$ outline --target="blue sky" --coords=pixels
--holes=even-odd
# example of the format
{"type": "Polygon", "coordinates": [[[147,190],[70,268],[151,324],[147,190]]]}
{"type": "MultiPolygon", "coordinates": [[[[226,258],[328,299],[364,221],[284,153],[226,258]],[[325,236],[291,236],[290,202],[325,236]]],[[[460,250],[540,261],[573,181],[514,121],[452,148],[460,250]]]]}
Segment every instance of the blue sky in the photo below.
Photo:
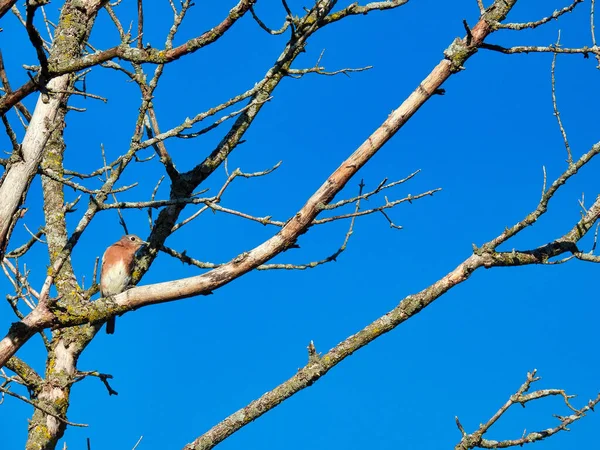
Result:
{"type": "MultiPolygon", "coordinates": [[[[306,346],[311,339],[322,353],[396,306],[401,299],[437,281],[470,255],[473,247],[491,239],[535,209],[541,192],[543,165],[551,181],[566,169],[566,153],[552,110],[550,76],[551,55],[506,56],[481,50],[445,85],[446,95],[432,98],[347,186],[337,199],[355,195],[361,178],[373,190],[384,177],[395,181],[420,168],[418,177],[387,193],[390,200],[440,187],[441,193],[388,213],[403,230],[392,230],[381,214],[358,220],[347,250],[334,263],[301,272],[253,272],[208,296],[146,308],[118,318],[116,335],[99,334],[80,359],[79,369],[112,373],[119,396],[110,398],[99,380],[85,380],[73,388],[68,418],[91,425],[86,429],[69,428],[64,438],[69,449],[83,449],[89,436],[93,449],[131,448],[142,434],[140,449],[179,449],[233,412],[292,376],[307,360],[306,346]]],[[[481,270],[415,317],[344,361],[318,382],[232,436],[220,448],[304,449],[357,448],[450,448],[461,439],[453,419],[457,414],[469,433],[489,418],[523,382],[528,371],[537,368],[542,378],[537,388],[565,388],[581,408],[600,389],[596,321],[600,309],[594,287],[597,266],[571,261],[564,265],[481,270]]],[[[229,161],[229,167],[258,172],[283,161],[281,168],[267,178],[235,181],[222,205],[286,221],[329,174],[397,107],[439,61],[451,40],[464,33],[462,19],[474,25],[479,14],[475,0],[448,2],[414,0],[397,10],[346,19],[315,34],[294,67],[311,67],[325,48],[322,64],[329,70],[374,65],[371,71],[336,77],[311,76],[283,81],[229,161]]],[[[219,42],[169,66],[154,100],[162,130],[252,87],[276,59],[287,38],[266,35],[248,15],[219,42]]],[[[87,91],[110,98],[108,104],[77,98],[72,103],[88,112],[68,114],[66,167],[88,172],[101,166],[100,144],[111,159],[127,150],[139,104],[140,92],[119,73],[97,68],[87,79],[87,91]]],[[[577,55],[557,58],[557,101],[576,158],[598,141],[596,61],[577,55]]],[[[224,262],[276,233],[276,229],[220,214],[207,214],[171,237],[166,244],[204,261],[224,262]]],[[[589,205],[598,193],[596,160],[560,190],[543,219],[501,248],[530,249],[562,235],[579,219],[582,192],[589,205]]],[[[550,45],[561,28],[561,42],[567,46],[589,45],[589,1],[567,16],[533,31],[496,33],[486,41],[506,45],[550,45]]],[[[550,399],[509,412],[486,436],[491,439],[519,438],[523,432],[557,425],[551,414],[568,414],[560,399],[550,399]]],[[[73,254],[74,268],[89,283],[95,258],[123,234],[114,211],[106,211],[93,222],[73,254]]],[[[347,222],[316,227],[299,239],[300,249],[287,252],[274,261],[299,263],[321,259],[335,251],[344,239],[347,222]]],[[[20,65],[37,61],[21,25],[9,14],[2,21],[2,50],[13,88],[28,80],[20,65]]],[[[23,448],[30,407],[10,397],[0,407],[4,449],[23,448]]],[[[198,139],[166,142],[178,168],[189,169],[209,153],[227,130],[226,126],[198,139]]],[[[190,12],[177,41],[182,42],[219,22],[236,1],[199,2],[190,12]]],[[[542,449],[591,448],[597,440],[598,417],[592,414],[563,433],[535,446],[542,449]]],[[[119,200],[147,200],[164,169],[157,160],[128,168],[121,184],[139,181],[139,188],[120,196],[119,200]]],[[[172,17],[167,2],[146,7],[144,40],[161,48],[172,17]]],[[[196,274],[200,272],[162,254],[142,281],[142,285],[196,274]]],[[[512,21],[534,21],[565,5],[566,1],[520,2],[508,18],[512,21]]],[[[118,45],[118,34],[103,11],[90,40],[97,49],[118,45]]],[[[27,200],[26,224],[33,230],[42,224],[39,181],[34,183],[27,200]]],[[[285,14],[279,2],[260,0],[255,10],[268,25],[279,28],[285,14]]],[[[34,286],[41,286],[48,258],[41,245],[27,258],[34,286]]],[[[34,338],[18,354],[41,372],[45,366],[41,343],[34,338]]],[[[146,211],[125,211],[129,229],[144,238],[149,234],[146,211]]],[[[125,24],[134,19],[135,2],[125,0],[119,8],[125,24]]],[[[0,323],[6,330],[13,319],[8,304],[0,303],[0,323]]],[[[204,186],[218,189],[226,176],[221,169],[204,186]]],[[[19,224],[12,242],[21,243],[29,236],[19,224]]],[[[303,1],[287,1],[295,13],[302,14],[303,1]]],[[[84,210],[83,205],[68,221],[73,228],[84,210]]],[[[364,207],[382,204],[384,198],[372,198],[364,207]]],[[[47,9],[56,18],[57,2],[47,9]]],[[[165,185],[157,197],[169,196],[165,185]]],[[[2,292],[11,292],[3,279],[2,292]]]]}

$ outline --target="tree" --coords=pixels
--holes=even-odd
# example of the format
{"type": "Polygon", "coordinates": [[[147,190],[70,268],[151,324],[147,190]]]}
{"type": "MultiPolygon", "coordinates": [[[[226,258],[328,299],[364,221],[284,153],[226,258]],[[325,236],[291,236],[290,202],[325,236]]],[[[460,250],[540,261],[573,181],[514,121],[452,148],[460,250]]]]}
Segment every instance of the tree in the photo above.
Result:
{"type": "MultiPolygon", "coordinates": [[[[574,286],[566,280],[592,275],[600,200],[574,200],[574,193],[597,188],[589,169],[600,148],[584,113],[592,108],[578,108],[574,146],[559,113],[556,76],[557,54],[583,54],[584,67],[569,59],[564,85],[580,87],[590,61],[600,60],[593,29],[593,7],[585,12],[577,0],[548,15],[545,4],[524,12],[535,20],[506,22],[507,15],[519,14],[516,0],[466,2],[433,12],[458,38],[424,49],[428,36],[443,37],[415,27],[407,0],[343,4],[330,0],[268,4],[250,0],[208,6],[169,2],[163,5],[95,0],[67,0],[58,6],[29,0],[24,10],[12,1],[0,2],[4,33],[12,39],[0,66],[3,94],[0,105],[9,151],[0,185],[0,237],[8,303],[19,320],[5,319],[7,335],[0,343],[4,396],[18,398],[1,409],[34,408],[27,430],[26,449],[54,449],[65,435],[64,446],[82,447],[83,438],[70,416],[99,414],[117,422],[121,413],[86,380],[98,378],[111,396],[125,377],[134,384],[158,377],[155,403],[167,405],[180,396],[189,409],[216,388],[197,382],[205,370],[225,380],[220,395],[233,397],[223,404],[247,405],[205,432],[187,428],[179,434],[191,437],[185,449],[209,449],[321,378],[356,351],[413,318],[441,297],[449,297],[443,321],[451,329],[468,325],[477,338],[468,344],[429,326],[441,321],[418,322],[427,335],[452,344],[470,389],[490,385],[490,375],[477,371],[490,357],[536,350],[524,359],[531,368],[565,352],[541,353],[547,338],[524,341],[517,328],[542,326],[558,333],[552,322],[577,313],[590,321],[579,323],[571,339],[582,340],[597,309],[585,285],[574,286]],[[113,297],[91,300],[97,293],[98,255],[124,231],[140,233],[149,225],[148,247],[140,253],[133,275],[135,287],[113,297]],[[314,329],[333,331],[330,351],[308,339],[308,362],[286,381],[290,359],[274,357],[280,336],[270,335],[268,328],[292,326],[290,315],[314,317],[331,297],[334,307],[314,329]],[[342,55],[339,39],[353,42],[352,59],[376,57],[357,48],[379,20],[391,27],[386,42],[368,42],[371,51],[385,52],[397,72],[374,75],[367,65],[323,67],[331,52],[321,48],[333,41],[342,55]],[[497,316],[478,321],[465,318],[471,308],[448,291],[469,279],[470,299],[511,292],[507,316],[519,324],[514,329],[494,306],[479,311],[497,316]],[[575,28],[577,46],[514,47],[511,38],[555,36],[554,18],[575,28]],[[516,61],[540,66],[519,75],[536,83],[523,92],[515,82],[502,84],[498,66],[522,70],[513,58],[502,53],[552,53],[551,67],[534,54],[516,61]],[[257,307],[280,292],[303,300],[264,320],[260,309],[245,320],[241,305],[257,307]],[[243,354],[227,359],[233,347],[243,347],[256,365],[278,366],[276,378],[261,372],[259,382],[245,371],[243,354]],[[352,314],[349,297],[368,292],[371,310],[362,304],[358,318],[339,329],[333,323],[352,314]],[[502,336],[501,347],[485,343],[476,354],[462,350],[484,340],[486,328],[502,336]],[[97,334],[108,318],[124,314],[114,338],[97,334]],[[384,149],[404,147],[414,148],[410,155],[377,161],[384,149]],[[548,302],[536,298],[535,315],[522,314],[520,307],[538,292],[547,292],[548,302]],[[136,359],[135,352],[153,351],[153,356],[125,374],[126,358],[136,359]],[[582,21],[591,19],[591,45],[581,46],[582,21]],[[251,331],[274,347],[243,346],[251,331]],[[203,327],[233,339],[225,345],[197,330],[203,327]],[[521,113],[503,106],[503,97],[523,101],[521,113]],[[402,102],[398,91],[407,87],[403,75],[417,85],[402,102]],[[583,304],[567,305],[566,293],[550,281],[567,288],[583,304]],[[397,216],[402,210],[408,230],[398,233],[397,216]],[[215,18],[207,31],[198,32],[196,22],[215,18]],[[406,57],[407,48],[424,57],[422,64],[406,57]],[[498,274],[470,280],[482,268],[498,274]],[[508,275],[497,267],[518,267],[519,275],[508,275]],[[402,128],[406,141],[387,143],[402,128]],[[415,114],[428,102],[426,123],[415,114]],[[427,166],[434,175],[421,175],[414,164],[427,166]],[[108,350],[103,354],[89,344],[100,341],[108,350]],[[393,297],[385,315],[380,298],[393,297]],[[387,104],[395,108],[387,118],[379,120],[387,104]],[[216,351],[228,366],[211,363],[216,351]],[[379,232],[383,218],[394,234],[379,232]],[[550,101],[534,106],[539,91],[550,101]],[[522,276],[510,292],[502,285],[522,276]],[[242,400],[245,384],[251,391],[249,403],[242,400]],[[77,399],[77,389],[85,384],[85,398],[77,399]],[[532,120],[522,128],[516,120],[532,120]]],[[[531,370],[521,388],[513,377],[502,387],[515,386],[508,401],[495,393],[448,404],[458,416],[453,444],[459,449],[515,446],[541,440],[552,446],[560,433],[593,409],[600,397],[574,401],[565,389],[535,389],[536,372],[531,370]],[[513,404],[525,404],[554,395],[564,400],[567,414],[535,424],[535,431],[493,441],[488,430],[513,404]],[[496,408],[474,411],[491,401],[496,408]]],[[[121,422],[94,432],[88,446],[122,446],[134,415],[121,422]]],[[[449,365],[441,364],[431,390],[461,391],[449,365]]],[[[415,351],[425,356],[430,348],[418,339],[378,354],[378,361],[415,351]]],[[[422,361],[408,372],[403,395],[414,389],[428,364],[422,361]]],[[[185,446],[185,439],[176,434],[166,441],[170,447],[185,446]]],[[[196,408],[215,411],[222,402],[213,400],[196,408]]],[[[429,404],[445,402],[432,392],[422,397],[429,404]]],[[[571,350],[570,368],[585,359],[571,350]]],[[[502,360],[501,365],[520,370],[518,361],[502,360]]],[[[119,408],[136,408],[136,401],[123,400],[119,408]]],[[[155,427],[142,411],[147,431],[155,427]]],[[[161,446],[156,439],[138,445],[161,446]]]]}

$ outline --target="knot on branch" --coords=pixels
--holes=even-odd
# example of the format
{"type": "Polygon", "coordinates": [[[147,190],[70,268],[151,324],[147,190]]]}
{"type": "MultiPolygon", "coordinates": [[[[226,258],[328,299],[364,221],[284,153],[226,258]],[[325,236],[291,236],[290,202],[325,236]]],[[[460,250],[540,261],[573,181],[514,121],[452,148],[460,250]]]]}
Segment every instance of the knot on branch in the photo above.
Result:
{"type": "Polygon", "coordinates": [[[28,334],[30,330],[30,327],[22,322],[13,322],[10,326],[8,333],[8,335],[12,336],[16,336],[28,334]]]}
{"type": "Polygon", "coordinates": [[[315,346],[313,341],[311,340],[307,348],[308,352],[308,365],[318,362],[321,358],[320,353],[318,353],[315,346]]]}
{"type": "Polygon", "coordinates": [[[473,253],[474,254],[478,256],[482,256],[486,251],[486,249],[482,247],[483,248],[476,247],[478,246],[474,243],[472,243],[473,253]]]}
{"type": "Polygon", "coordinates": [[[465,69],[463,65],[466,60],[473,54],[477,51],[477,47],[469,45],[463,41],[463,39],[457,37],[452,43],[444,52],[445,59],[451,62],[451,69],[452,73],[455,73],[465,69]]]}

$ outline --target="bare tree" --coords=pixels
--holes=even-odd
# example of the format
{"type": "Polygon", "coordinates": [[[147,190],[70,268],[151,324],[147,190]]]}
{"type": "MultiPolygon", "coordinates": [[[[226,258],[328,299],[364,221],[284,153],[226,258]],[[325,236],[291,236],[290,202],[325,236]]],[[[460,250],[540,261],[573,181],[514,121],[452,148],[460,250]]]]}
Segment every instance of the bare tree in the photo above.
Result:
{"type": "MultiPolygon", "coordinates": [[[[471,27],[464,20],[464,36],[451,41],[430,73],[367,139],[344,159],[296,213],[281,220],[224,205],[224,193],[241,178],[268,177],[279,165],[254,173],[227,169],[228,157],[237,149],[281,82],[311,74],[327,76],[363,71],[370,67],[325,69],[320,58],[313,67],[297,68],[296,63],[311,38],[322,30],[349,18],[403,7],[409,0],[392,0],[338,5],[336,0],[316,0],[303,10],[292,10],[285,0],[281,1],[285,14],[278,29],[272,29],[261,20],[259,8],[273,8],[256,0],[240,0],[217,25],[176,46],[176,38],[193,3],[185,0],[178,5],[169,1],[174,16],[161,48],[145,44],[144,14],[156,6],[137,1],[137,29],[130,30],[120,15],[121,1],[67,0],[51,7],[60,11],[56,25],[46,16],[45,1],[28,0],[24,10],[13,1],[0,1],[0,18],[10,10],[23,24],[23,33],[30,41],[38,60],[27,67],[31,79],[15,90],[10,86],[8,73],[0,54],[0,79],[3,86],[0,109],[11,153],[2,163],[5,169],[0,182],[0,247],[2,267],[15,292],[6,296],[18,319],[0,342],[0,365],[15,374],[2,371],[1,393],[29,403],[34,409],[28,428],[27,449],[55,449],[67,427],[81,425],[67,420],[72,385],[86,378],[97,377],[105,384],[109,394],[116,394],[106,373],[80,370],[78,360],[107,319],[155,304],[208,295],[251,271],[284,269],[301,270],[333,262],[345,250],[357,219],[370,215],[383,215],[392,228],[398,228],[388,213],[396,207],[433,196],[441,189],[435,186],[397,200],[389,200],[385,193],[414,179],[418,171],[392,183],[385,180],[369,191],[361,181],[359,194],[338,199],[343,188],[428,100],[444,94],[443,83],[463,70],[466,62],[482,50],[512,53],[553,52],[552,72],[553,104],[566,151],[566,167],[554,180],[544,177],[541,199],[527,215],[482,245],[450,272],[424,289],[401,300],[398,306],[321,355],[312,342],[308,347],[308,363],[293,376],[202,434],[183,448],[207,450],[325,375],[329,370],[361,348],[408,320],[481,268],[554,264],[574,259],[596,263],[594,235],[589,253],[581,249],[580,242],[599,223],[600,199],[582,207],[581,217],[565,232],[557,231],[552,240],[529,249],[506,251],[497,248],[537,222],[561,188],[600,152],[600,143],[577,155],[571,148],[559,114],[554,88],[556,55],[560,53],[600,56],[594,35],[594,2],[591,6],[591,45],[575,48],[552,46],[503,47],[487,42],[496,31],[535,29],[574,10],[582,0],[578,0],[534,22],[508,24],[505,19],[518,1],[497,0],[486,6],[480,0],[472,4],[479,12],[477,23],[471,27]],[[201,51],[231,32],[240,20],[254,20],[257,32],[288,36],[275,60],[259,80],[245,79],[249,87],[223,102],[166,128],[159,125],[172,120],[155,107],[154,99],[166,67],[183,59],[201,57],[201,51]],[[90,287],[84,287],[82,273],[73,267],[71,254],[95,218],[109,210],[117,210],[125,233],[129,231],[121,211],[136,208],[150,220],[149,246],[139,254],[133,273],[133,284],[139,283],[160,253],[203,270],[200,274],[132,288],[120,294],[95,301],[98,259],[90,287]],[[101,101],[107,100],[86,90],[85,81],[91,72],[116,71],[138,87],[141,99],[127,150],[111,162],[101,148],[104,164],[91,172],[67,166],[66,120],[79,109],[71,104],[74,95],[101,101]],[[278,231],[263,242],[222,263],[210,263],[165,245],[171,235],[191,231],[201,214],[212,211],[267,226],[278,231]],[[318,226],[343,220],[349,225],[341,246],[329,256],[302,264],[274,263],[270,260],[298,246],[298,238],[318,226]],[[190,171],[179,170],[168,146],[175,138],[184,139],[192,146],[195,138],[228,126],[228,130],[207,157],[197,159],[190,171]],[[25,207],[42,209],[45,223],[25,243],[13,245],[12,232],[28,213],[25,207]],[[99,13],[109,15],[121,41],[102,51],[90,39],[99,13]],[[16,354],[35,335],[40,335],[46,350],[45,372],[42,376],[16,354]],[[137,184],[122,185],[125,178],[140,179],[154,155],[161,162],[166,176],[153,181],[154,189],[148,197],[136,190],[137,184]],[[25,264],[32,249],[47,245],[49,268],[42,286],[35,286],[25,264]],[[208,195],[205,185],[223,167],[227,176],[216,192],[208,195]],[[28,190],[36,176],[41,179],[42,201],[26,201],[28,190]],[[26,106],[27,98],[38,95],[33,113],[26,106]],[[69,214],[78,221],[72,232],[66,224],[69,214]],[[157,199],[158,193],[168,185],[168,199],[157,199]],[[383,199],[378,205],[365,207],[366,199],[383,199]],[[120,193],[136,198],[131,201],[118,201],[120,193]],[[15,130],[20,119],[25,134],[15,130]],[[193,206],[194,212],[184,218],[183,214],[193,206]],[[80,198],[89,196],[86,207],[80,198]],[[47,28],[48,41],[41,37],[47,28]],[[102,185],[93,187],[98,177],[102,185]]],[[[456,449],[509,447],[542,440],[566,429],[595,406],[600,396],[577,408],[563,389],[529,390],[536,379],[535,370],[493,417],[471,434],[456,420],[461,436],[456,449]],[[489,429],[513,404],[523,404],[550,396],[561,396],[572,413],[551,428],[498,442],[483,437],[489,429]]]]}

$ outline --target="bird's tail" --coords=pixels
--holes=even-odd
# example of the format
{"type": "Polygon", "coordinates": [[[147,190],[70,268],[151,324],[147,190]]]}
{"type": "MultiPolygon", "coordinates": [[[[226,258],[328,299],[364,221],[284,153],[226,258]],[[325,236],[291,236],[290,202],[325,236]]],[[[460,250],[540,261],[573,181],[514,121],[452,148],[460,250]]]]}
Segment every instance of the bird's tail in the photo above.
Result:
{"type": "Polygon", "coordinates": [[[106,323],[106,333],[109,334],[114,334],[115,329],[116,317],[112,317],[108,319],[106,323]]]}

